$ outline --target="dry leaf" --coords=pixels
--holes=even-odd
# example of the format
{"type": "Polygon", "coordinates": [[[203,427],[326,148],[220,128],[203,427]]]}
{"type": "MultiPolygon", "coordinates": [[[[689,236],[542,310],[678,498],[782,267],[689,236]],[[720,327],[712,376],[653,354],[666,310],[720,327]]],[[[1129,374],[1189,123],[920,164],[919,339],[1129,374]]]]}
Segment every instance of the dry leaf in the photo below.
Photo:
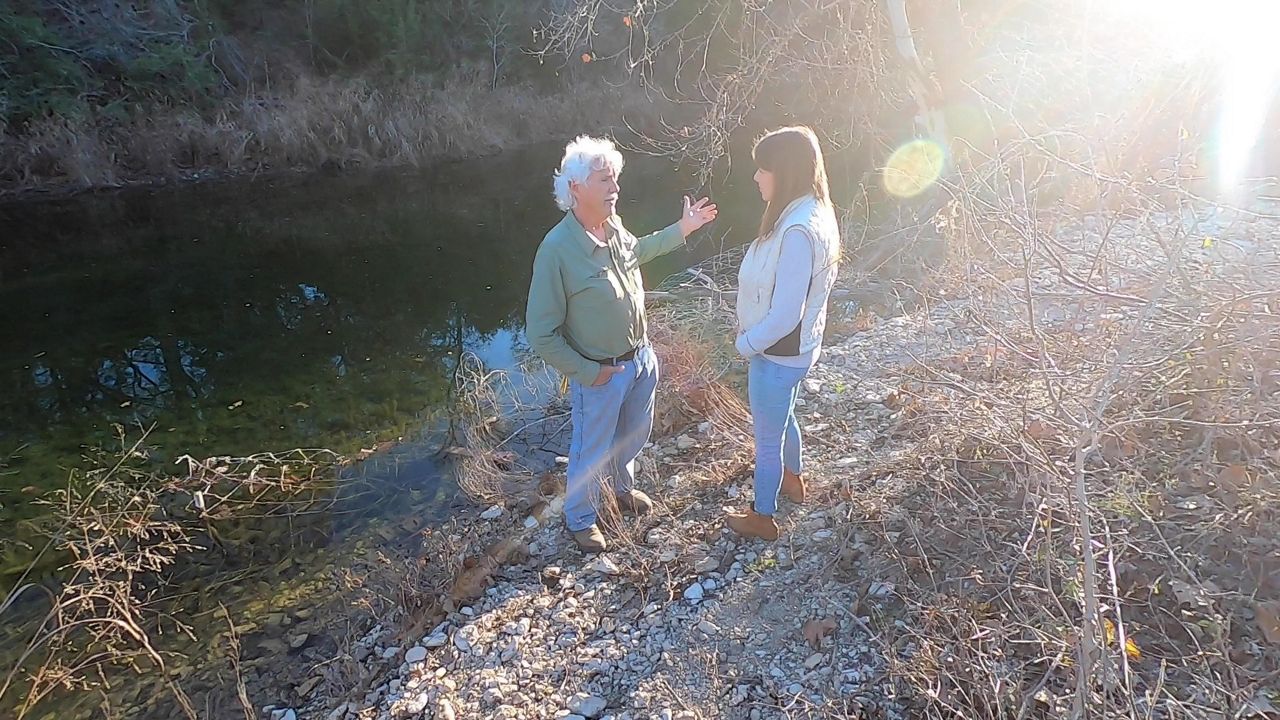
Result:
{"type": "Polygon", "coordinates": [[[1149,513],[1155,517],[1163,517],[1167,510],[1167,503],[1164,497],[1159,494],[1151,494],[1146,497],[1146,504],[1149,513]]]}
{"type": "Polygon", "coordinates": [[[1104,447],[1109,439],[1113,445],[1111,449],[1112,455],[1108,455],[1108,459],[1117,459],[1130,458],[1136,455],[1138,449],[1133,430],[1129,429],[1124,431],[1121,435],[1115,436],[1110,435],[1104,438],[1104,447]]]}
{"type": "MultiPolygon", "coordinates": [[[[1143,658],[1139,647],[1133,639],[1131,635],[1126,634],[1125,643],[1125,651],[1131,660],[1135,661],[1139,661],[1143,658]]],[[[1106,639],[1106,643],[1109,645],[1117,641],[1117,629],[1113,621],[1109,618],[1104,618],[1104,626],[1106,639]]]]}
{"type": "Polygon", "coordinates": [[[554,472],[547,471],[540,477],[538,485],[538,493],[545,496],[551,496],[557,494],[564,487],[564,478],[557,476],[554,472]]]}
{"type": "Polygon", "coordinates": [[[1256,620],[1266,639],[1271,645],[1280,645],[1280,603],[1274,602],[1257,602],[1254,608],[1256,620]]]}
{"type": "Polygon", "coordinates": [[[1142,660],[1142,655],[1140,649],[1136,643],[1132,638],[1127,637],[1125,644],[1125,651],[1131,660],[1136,662],[1142,660]]]}
{"type": "Polygon", "coordinates": [[[1034,440],[1044,440],[1053,437],[1054,432],[1051,426],[1044,422],[1038,419],[1030,422],[1026,429],[1027,434],[1034,440]]]}
{"type": "Polygon", "coordinates": [[[498,451],[491,454],[494,463],[499,469],[506,470],[510,470],[515,464],[518,458],[514,452],[504,451],[498,451]]]}
{"type": "Polygon", "coordinates": [[[891,410],[896,410],[902,406],[903,402],[903,397],[901,389],[890,392],[882,401],[882,404],[887,408],[891,410]]]}
{"type": "Polygon", "coordinates": [[[830,617],[808,621],[803,627],[802,632],[803,636],[810,646],[816,649],[820,647],[822,639],[837,628],[837,624],[834,619],[830,617]]]}
{"type": "Polygon", "coordinates": [[[1216,482],[1219,487],[1228,490],[1237,491],[1246,485],[1248,480],[1246,468],[1242,465],[1234,464],[1223,469],[1216,478],[1216,482]]]}
{"type": "Polygon", "coordinates": [[[467,602],[479,597],[483,594],[493,573],[499,564],[495,558],[485,555],[477,560],[468,558],[473,564],[457,577],[449,596],[456,602],[467,602]]]}

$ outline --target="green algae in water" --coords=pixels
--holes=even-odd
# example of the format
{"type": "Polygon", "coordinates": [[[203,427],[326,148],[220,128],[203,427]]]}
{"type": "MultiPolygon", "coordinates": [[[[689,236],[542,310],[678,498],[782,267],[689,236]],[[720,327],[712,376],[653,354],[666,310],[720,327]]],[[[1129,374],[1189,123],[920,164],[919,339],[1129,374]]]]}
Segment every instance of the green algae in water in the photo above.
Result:
{"type": "MultiPolygon", "coordinates": [[[[42,536],[35,528],[42,510],[31,501],[93,466],[84,454],[116,444],[120,426],[132,437],[152,427],[145,450],[151,467],[171,472],[177,456],[240,455],[299,447],[327,447],[350,457],[385,440],[417,436],[446,401],[454,365],[464,352],[477,353],[488,367],[510,367],[525,347],[520,328],[529,270],[538,240],[561,217],[547,197],[545,180],[561,149],[554,146],[538,153],[440,169],[427,176],[390,173],[284,182],[233,183],[158,193],[134,192],[23,206],[0,206],[0,225],[23,230],[0,238],[1,298],[11,321],[0,326],[0,375],[9,390],[0,396],[0,559],[0,592],[29,561],[42,536]]],[[[247,526],[228,531],[238,562],[250,564],[243,587],[216,585],[241,622],[252,624],[275,605],[308,602],[324,588],[313,581],[321,563],[341,564],[350,550],[308,552],[286,571],[265,568],[307,544],[291,529],[247,526]]],[[[398,483],[371,476],[350,491],[383,515],[418,514],[457,491],[431,463],[408,449],[385,463],[407,469],[398,483]]],[[[657,229],[675,217],[681,192],[665,163],[658,163],[643,198],[627,198],[626,219],[634,231],[657,229]]],[[[212,563],[200,588],[220,583],[228,569],[212,563]]],[[[644,162],[630,163],[625,181],[641,188],[644,162]]],[[[315,533],[332,533],[339,517],[314,522],[315,533]]],[[[208,614],[208,597],[194,599],[188,612],[208,614]]],[[[664,259],[670,272],[685,261],[678,254],[664,259]]],[[[194,559],[187,572],[197,572],[211,557],[194,559]]]]}
{"type": "Polygon", "coordinates": [[[118,426],[135,429],[155,426],[147,450],[160,467],[179,455],[243,454],[296,447],[330,447],[349,454],[404,433],[445,401],[453,361],[463,350],[509,355],[507,347],[519,341],[520,312],[536,237],[557,215],[547,202],[520,205],[482,193],[457,191],[450,177],[402,182],[400,178],[319,181],[273,188],[269,184],[191,189],[165,196],[137,193],[4,210],[17,216],[8,226],[26,228],[22,237],[3,240],[6,275],[0,298],[15,320],[0,331],[0,373],[12,389],[0,401],[0,529],[39,513],[31,497],[65,484],[87,448],[111,444],[118,426]],[[474,218],[488,214],[493,203],[505,204],[505,224],[516,233],[479,231],[474,218]],[[483,258],[487,283],[450,270],[483,258]]]}

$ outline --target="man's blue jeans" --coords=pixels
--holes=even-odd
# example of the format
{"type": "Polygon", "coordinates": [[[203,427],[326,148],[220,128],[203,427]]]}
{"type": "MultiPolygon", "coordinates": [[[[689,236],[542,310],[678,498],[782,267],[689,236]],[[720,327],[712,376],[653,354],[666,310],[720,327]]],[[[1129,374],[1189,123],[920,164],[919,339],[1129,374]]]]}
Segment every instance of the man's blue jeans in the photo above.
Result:
{"type": "Polygon", "coordinates": [[[808,368],[798,368],[781,365],[757,354],[750,359],[748,375],[748,395],[753,422],[756,456],[754,483],[754,510],[761,515],[773,515],[776,511],[784,467],[799,475],[802,469],[802,445],[800,429],[794,411],[800,384],[808,372],[808,368]]]}
{"type": "Polygon", "coordinates": [[[622,363],[623,371],[612,376],[608,382],[600,386],[585,386],[575,381],[570,382],[572,431],[567,478],[565,513],[567,528],[575,532],[589,527],[596,522],[596,514],[606,478],[612,478],[611,490],[616,493],[633,489],[635,482],[635,459],[649,438],[653,424],[656,389],[659,375],[657,356],[651,346],[646,345],[639,349],[631,360],[622,363]]]}

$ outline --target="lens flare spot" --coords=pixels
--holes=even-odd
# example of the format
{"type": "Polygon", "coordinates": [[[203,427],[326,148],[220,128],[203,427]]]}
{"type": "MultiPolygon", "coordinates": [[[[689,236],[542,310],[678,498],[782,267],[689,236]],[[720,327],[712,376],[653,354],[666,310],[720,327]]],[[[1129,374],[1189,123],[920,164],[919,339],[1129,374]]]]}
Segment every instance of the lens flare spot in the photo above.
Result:
{"type": "Polygon", "coordinates": [[[901,198],[909,198],[920,194],[934,184],[940,176],[945,162],[945,152],[938,143],[925,139],[918,139],[907,143],[895,150],[890,156],[882,174],[884,186],[887,192],[893,196],[901,198]]]}

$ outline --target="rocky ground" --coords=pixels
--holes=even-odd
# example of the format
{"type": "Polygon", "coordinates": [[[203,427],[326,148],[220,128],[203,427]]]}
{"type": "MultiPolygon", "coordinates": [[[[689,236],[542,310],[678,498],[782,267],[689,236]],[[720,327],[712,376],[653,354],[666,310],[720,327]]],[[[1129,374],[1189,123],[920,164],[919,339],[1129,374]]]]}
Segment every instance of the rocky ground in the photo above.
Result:
{"type": "MultiPolygon", "coordinates": [[[[658,501],[654,515],[612,525],[608,553],[586,557],[571,543],[552,503],[498,503],[479,515],[478,526],[504,550],[472,563],[439,614],[423,627],[390,617],[344,652],[362,681],[297,709],[265,707],[272,719],[368,720],[434,718],[752,718],[1064,717],[1069,712],[1079,604],[1078,544],[1070,518],[1072,435],[1055,420],[1069,414],[1125,345],[1140,338],[1154,358],[1174,335],[1144,335],[1148,318],[1124,300],[1151,289],[1162,249],[1123,225],[1114,234],[1128,264],[1108,269],[1101,286],[1085,289],[1063,268],[1030,268],[963,287],[936,288],[931,298],[879,315],[835,313],[823,357],[805,382],[798,409],[805,432],[810,499],[802,508],[783,502],[779,542],[742,541],[722,527],[725,508],[746,506],[751,496],[749,446],[732,411],[687,417],[643,452],[643,487],[658,501]],[[1017,300],[1029,287],[1037,299],[1031,314],[1017,300]],[[1075,401],[1041,390],[1077,392],[1075,401]],[[1031,316],[1035,331],[1017,327],[1031,316]]],[[[1249,471],[1256,484],[1227,498],[1196,480],[1138,484],[1143,474],[1165,472],[1156,455],[1189,456],[1173,445],[1190,441],[1154,433],[1100,440],[1088,470],[1091,511],[1105,535],[1103,596],[1109,603],[1101,671],[1113,694],[1148,717],[1274,717],[1280,625],[1267,627],[1280,585],[1270,579],[1276,545],[1262,529],[1275,515],[1274,464],[1249,471]]],[[[1275,220],[1211,218],[1182,240],[1197,274],[1229,268],[1277,266],[1259,234],[1280,237],[1275,220]]],[[[1241,457],[1224,450],[1193,458],[1201,472],[1231,474],[1241,457]]],[[[1159,395],[1135,379],[1124,404],[1159,395]]],[[[1275,452],[1276,438],[1256,436],[1257,453],[1275,452]]],[[[1173,366],[1138,356],[1136,367],[1173,366]]],[[[837,306],[852,297],[847,287],[836,292],[837,306]]],[[[1081,238],[1098,231],[1084,221],[1081,238]]]]}
{"type": "MultiPolygon", "coordinates": [[[[332,709],[307,711],[304,716],[343,718],[764,718],[820,715],[908,717],[887,672],[884,643],[872,626],[872,614],[894,603],[895,586],[858,568],[859,540],[847,537],[851,506],[841,489],[870,464],[869,448],[895,415],[883,402],[894,387],[885,372],[968,340],[955,332],[962,303],[898,317],[830,344],[805,385],[799,411],[808,433],[810,500],[804,507],[786,506],[780,518],[786,534],[781,542],[742,541],[722,527],[723,508],[750,502],[749,468],[739,467],[728,483],[714,487],[694,478],[708,456],[725,443],[708,421],[646,448],[647,488],[660,505],[652,517],[635,520],[609,553],[584,557],[555,519],[528,536],[527,559],[500,569],[482,597],[455,610],[423,636],[401,643],[392,627],[377,627],[356,646],[362,656],[399,662],[376,689],[332,709]]],[[[532,524],[532,519],[512,518],[508,523],[532,524]]]]}

